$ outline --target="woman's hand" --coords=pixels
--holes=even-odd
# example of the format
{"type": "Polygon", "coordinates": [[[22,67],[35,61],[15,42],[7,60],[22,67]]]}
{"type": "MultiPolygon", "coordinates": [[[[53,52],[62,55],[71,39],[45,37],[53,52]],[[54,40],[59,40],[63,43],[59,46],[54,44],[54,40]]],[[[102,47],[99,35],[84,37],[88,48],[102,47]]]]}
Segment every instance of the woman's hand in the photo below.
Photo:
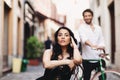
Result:
{"type": "Polygon", "coordinates": [[[69,60],[69,62],[68,66],[69,66],[71,70],[75,67],[74,61],[73,60],[69,60]]]}
{"type": "Polygon", "coordinates": [[[73,38],[71,36],[71,46],[74,48],[78,48],[78,47],[75,42],[73,38]]]}

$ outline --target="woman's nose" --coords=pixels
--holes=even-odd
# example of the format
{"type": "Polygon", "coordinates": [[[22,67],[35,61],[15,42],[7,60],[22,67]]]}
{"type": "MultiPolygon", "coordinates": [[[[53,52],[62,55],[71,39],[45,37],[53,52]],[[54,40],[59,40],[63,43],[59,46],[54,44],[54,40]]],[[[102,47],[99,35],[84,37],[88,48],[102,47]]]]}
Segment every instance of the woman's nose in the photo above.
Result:
{"type": "Polygon", "coordinates": [[[63,38],[65,38],[64,34],[62,37],[63,38]]]}

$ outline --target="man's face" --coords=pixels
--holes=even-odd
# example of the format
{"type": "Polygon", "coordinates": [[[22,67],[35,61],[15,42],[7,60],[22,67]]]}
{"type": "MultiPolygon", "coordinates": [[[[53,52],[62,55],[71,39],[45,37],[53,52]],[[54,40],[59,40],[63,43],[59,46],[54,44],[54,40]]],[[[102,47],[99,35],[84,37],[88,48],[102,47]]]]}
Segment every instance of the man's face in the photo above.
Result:
{"type": "Polygon", "coordinates": [[[85,12],[83,16],[84,20],[87,24],[90,24],[92,21],[93,15],[89,12],[85,12]]]}

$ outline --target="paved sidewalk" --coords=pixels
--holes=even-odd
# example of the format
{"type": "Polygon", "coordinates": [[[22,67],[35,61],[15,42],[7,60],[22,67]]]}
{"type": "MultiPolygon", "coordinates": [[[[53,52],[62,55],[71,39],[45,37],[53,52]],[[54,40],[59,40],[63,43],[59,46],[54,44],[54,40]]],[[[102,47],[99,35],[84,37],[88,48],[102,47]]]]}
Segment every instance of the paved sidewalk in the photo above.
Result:
{"type": "Polygon", "coordinates": [[[38,65],[40,66],[29,66],[27,67],[27,71],[19,73],[9,73],[5,76],[1,77],[0,80],[34,80],[39,77],[43,75],[44,71],[44,67],[43,69],[42,65],[38,65]]]}
{"type": "MultiPolygon", "coordinates": [[[[24,72],[21,72],[21,73],[13,73],[11,72],[11,73],[9,73],[7,75],[0,78],[0,80],[35,80],[37,78],[41,76],[44,74],[44,68],[43,68],[42,64],[40,64],[39,66],[29,66],[27,67],[27,71],[24,72]]],[[[116,76],[114,74],[110,74],[110,76],[109,76],[110,78],[106,80],[120,80],[120,76],[116,76]],[[115,78],[114,77],[115,77],[115,78]],[[114,78],[114,79],[113,78],[114,78]]],[[[81,76],[81,74],[82,73],[81,70],[79,70],[80,72],[79,72],[79,77],[81,76]]],[[[72,77],[71,80],[75,80],[72,77]]]]}

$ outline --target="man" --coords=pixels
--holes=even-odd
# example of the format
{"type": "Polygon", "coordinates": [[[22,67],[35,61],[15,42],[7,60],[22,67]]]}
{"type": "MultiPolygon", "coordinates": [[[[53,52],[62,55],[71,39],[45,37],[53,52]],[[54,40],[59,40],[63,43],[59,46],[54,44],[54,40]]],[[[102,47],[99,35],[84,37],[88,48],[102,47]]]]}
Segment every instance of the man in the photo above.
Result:
{"type": "Polygon", "coordinates": [[[47,39],[44,44],[45,44],[45,49],[50,49],[52,46],[52,42],[48,36],[47,39]]]}
{"type": "MultiPolygon", "coordinates": [[[[100,26],[96,25],[92,22],[93,16],[93,12],[89,9],[85,9],[87,10],[83,11],[83,18],[85,22],[85,23],[80,26],[79,28],[79,32],[81,40],[82,45],[82,49],[83,65],[84,69],[83,73],[84,75],[84,80],[90,80],[90,78],[92,70],[96,69],[96,67],[99,67],[99,62],[95,61],[87,61],[84,59],[100,59],[100,55],[99,57],[101,51],[99,50],[103,50],[105,48],[104,39],[102,34],[102,30],[100,26]]],[[[105,67],[105,63],[103,60],[104,65],[103,63],[104,67],[105,67]]]]}

